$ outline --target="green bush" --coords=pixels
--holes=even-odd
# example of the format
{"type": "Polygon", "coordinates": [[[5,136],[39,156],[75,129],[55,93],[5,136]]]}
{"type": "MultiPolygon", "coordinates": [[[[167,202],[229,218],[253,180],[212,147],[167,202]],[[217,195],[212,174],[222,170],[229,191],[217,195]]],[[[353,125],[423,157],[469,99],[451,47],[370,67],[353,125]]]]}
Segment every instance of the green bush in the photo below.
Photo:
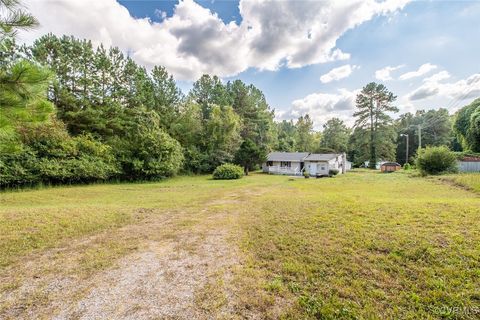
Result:
{"type": "Polygon", "coordinates": [[[336,176],[339,172],[339,170],[337,169],[330,169],[329,172],[329,176],[336,176]]]}
{"type": "Polygon", "coordinates": [[[160,127],[159,118],[155,112],[151,112],[140,109],[132,112],[132,117],[136,117],[136,122],[129,125],[123,135],[113,137],[107,141],[114,151],[117,159],[119,160],[122,170],[122,178],[129,180],[155,180],[175,175],[181,168],[184,160],[181,145],[160,127]]]}
{"type": "Polygon", "coordinates": [[[448,149],[448,148],[444,146],[438,147],[428,147],[420,150],[417,156],[416,163],[417,167],[423,175],[430,174],[432,175],[458,171],[457,170],[457,160],[455,154],[448,149]]]}
{"type": "Polygon", "coordinates": [[[237,165],[227,163],[219,166],[214,170],[213,175],[213,179],[217,180],[221,180],[238,179],[242,177],[244,173],[243,168],[237,165]]]}
{"type": "Polygon", "coordinates": [[[409,163],[405,163],[403,167],[404,170],[411,170],[411,165],[409,163]]]}
{"type": "Polygon", "coordinates": [[[107,180],[119,174],[119,167],[113,154],[111,147],[93,139],[90,135],[81,135],[73,138],[69,136],[61,122],[55,121],[37,126],[25,126],[19,130],[19,152],[6,154],[0,154],[0,188],[27,185],[33,185],[39,183],[51,184],[66,183],[84,183],[107,180]]]}

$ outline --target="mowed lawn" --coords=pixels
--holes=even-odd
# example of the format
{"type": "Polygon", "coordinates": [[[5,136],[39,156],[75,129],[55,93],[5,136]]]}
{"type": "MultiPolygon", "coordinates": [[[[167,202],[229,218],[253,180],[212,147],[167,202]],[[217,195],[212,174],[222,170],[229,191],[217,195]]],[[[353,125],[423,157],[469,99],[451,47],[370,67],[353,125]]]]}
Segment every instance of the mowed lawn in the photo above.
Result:
{"type": "MultiPolygon", "coordinates": [[[[123,235],[121,239],[115,237],[117,230],[130,225],[138,225],[141,232],[142,221],[155,221],[169,215],[177,222],[171,229],[187,230],[221,211],[236,218],[221,220],[232,235],[232,246],[240,248],[243,262],[235,274],[236,294],[228,297],[241,301],[230,312],[232,317],[245,315],[253,309],[264,318],[309,319],[402,319],[479,318],[480,311],[480,194],[438,180],[413,177],[403,173],[384,174],[366,171],[354,171],[343,176],[319,179],[303,179],[255,174],[236,181],[215,181],[205,177],[180,177],[157,183],[78,186],[0,193],[0,278],[5,281],[0,287],[0,294],[19,287],[25,278],[12,279],[7,274],[44,252],[101,233],[111,235],[103,241],[95,243],[95,251],[84,247],[80,259],[72,259],[70,272],[88,276],[112,267],[119,258],[142,249],[141,242],[153,235],[149,233],[123,235]]],[[[225,299],[219,299],[217,305],[223,305],[225,299]]]]}

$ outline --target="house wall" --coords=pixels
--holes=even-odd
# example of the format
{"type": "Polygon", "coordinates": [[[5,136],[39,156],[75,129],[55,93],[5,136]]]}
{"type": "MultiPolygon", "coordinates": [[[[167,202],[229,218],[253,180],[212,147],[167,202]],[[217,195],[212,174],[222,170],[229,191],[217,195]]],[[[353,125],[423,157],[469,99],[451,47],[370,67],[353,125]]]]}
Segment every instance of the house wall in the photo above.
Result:
{"type": "Polygon", "coordinates": [[[265,162],[262,166],[263,172],[275,174],[281,174],[290,175],[301,174],[300,169],[301,171],[301,163],[299,162],[295,162],[291,161],[291,166],[289,167],[282,167],[280,166],[281,162],[279,161],[273,161],[272,166],[268,166],[265,162]]]}
{"type": "Polygon", "coordinates": [[[350,161],[346,161],[346,167],[345,168],[347,171],[352,169],[352,163],[350,161]]]}
{"type": "Polygon", "coordinates": [[[305,170],[311,174],[312,175],[317,175],[319,174],[328,175],[329,169],[330,169],[330,165],[328,162],[324,161],[305,161],[305,170]],[[312,171],[312,166],[316,166],[313,169],[312,171]],[[324,167],[324,170],[321,170],[322,167],[324,167]]]}

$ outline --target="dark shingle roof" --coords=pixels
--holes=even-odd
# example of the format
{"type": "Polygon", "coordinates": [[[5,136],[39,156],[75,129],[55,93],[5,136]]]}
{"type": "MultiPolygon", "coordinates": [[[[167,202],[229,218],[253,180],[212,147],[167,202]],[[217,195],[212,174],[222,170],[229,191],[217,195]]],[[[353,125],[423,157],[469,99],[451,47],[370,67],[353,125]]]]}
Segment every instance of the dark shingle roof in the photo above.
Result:
{"type": "Polygon", "coordinates": [[[336,154],[310,154],[309,156],[304,159],[307,161],[328,161],[333,159],[340,155],[336,154]]]}
{"type": "Polygon", "coordinates": [[[306,152],[272,152],[267,156],[267,161],[298,161],[296,162],[304,161],[302,160],[310,154],[306,152]]]}
{"type": "Polygon", "coordinates": [[[382,166],[384,165],[393,166],[391,165],[396,166],[401,166],[399,163],[395,162],[385,162],[381,164],[382,166]]]}

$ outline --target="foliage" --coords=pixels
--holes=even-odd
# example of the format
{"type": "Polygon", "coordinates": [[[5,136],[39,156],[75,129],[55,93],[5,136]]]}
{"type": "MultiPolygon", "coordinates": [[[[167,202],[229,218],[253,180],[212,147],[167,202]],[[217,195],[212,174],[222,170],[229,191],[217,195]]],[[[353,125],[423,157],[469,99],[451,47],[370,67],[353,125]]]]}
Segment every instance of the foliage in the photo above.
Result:
{"type": "Polygon", "coordinates": [[[475,153],[475,152],[466,151],[458,152],[459,151],[455,152],[454,153],[459,160],[463,159],[465,157],[479,157],[480,159],[480,152],[475,153]]]}
{"type": "Polygon", "coordinates": [[[296,137],[295,135],[296,143],[295,143],[297,150],[295,151],[304,152],[311,152],[314,148],[314,136],[312,135],[313,129],[313,122],[307,113],[305,116],[300,116],[297,121],[296,126],[296,137]]]}
{"type": "Polygon", "coordinates": [[[454,142],[454,138],[452,128],[452,120],[447,109],[441,108],[437,110],[430,110],[426,111],[422,110],[417,111],[415,114],[407,113],[400,115],[395,124],[398,134],[397,138],[396,161],[402,164],[407,160],[405,156],[406,148],[406,137],[400,136],[400,134],[408,134],[409,144],[408,154],[410,159],[414,159],[416,152],[419,147],[419,127],[421,127],[422,142],[422,146],[439,146],[444,145],[449,146],[453,146],[454,142]]]}
{"type": "Polygon", "coordinates": [[[9,153],[21,151],[16,136],[16,128],[27,124],[40,123],[46,120],[53,111],[53,105],[46,100],[45,95],[47,86],[50,79],[50,74],[46,69],[39,67],[28,61],[22,59],[15,61],[9,65],[0,65],[0,153],[9,153]]]}
{"type": "Polygon", "coordinates": [[[355,123],[355,127],[369,131],[369,158],[370,168],[375,168],[378,159],[378,155],[377,151],[380,147],[385,146],[384,141],[379,140],[381,136],[380,131],[384,130],[390,126],[392,122],[392,118],[387,114],[390,112],[396,112],[399,110],[391,104],[396,100],[396,96],[383,85],[372,82],[372,83],[367,84],[357,96],[356,101],[357,110],[353,116],[358,118],[355,123]]]}
{"type": "Polygon", "coordinates": [[[8,187],[41,183],[49,184],[89,182],[106,180],[118,174],[118,167],[110,147],[95,140],[90,136],[82,135],[73,138],[69,136],[62,123],[54,121],[46,124],[31,126],[24,126],[19,132],[22,145],[22,151],[14,154],[4,154],[0,156],[0,165],[3,169],[0,174],[0,187],[8,187]]]}
{"type": "Polygon", "coordinates": [[[243,168],[237,165],[226,163],[219,166],[214,170],[213,175],[213,179],[218,180],[223,180],[238,179],[242,177],[244,173],[243,168]]]}
{"type": "Polygon", "coordinates": [[[345,125],[343,121],[338,118],[332,118],[326,122],[323,126],[323,130],[322,135],[320,146],[323,148],[331,149],[338,153],[342,152],[346,152],[348,149],[348,144],[350,133],[349,128],[345,125]]]}
{"type": "Polygon", "coordinates": [[[480,98],[475,100],[470,104],[464,107],[457,112],[454,123],[453,127],[458,139],[463,146],[464,150],[468,150],[474,152],[480,152],[480,98]]]}
{"type": "Polygon", "coordinates": [[[444,146],[438,147],[427,147],[419,150],[416,161],[416,165],[422,174],[438,174],[451,172],[455,172],[457,169],[457,160],[455,154],[448,149],[448,148],[444,146]]]}
{"type": "Polygon", "coordinates": [[[410,163],[406,162],[408,163],[406,163],[403,165],[403,169],[407,171],[412,169],[412,165],[411,167],[410,163]]]}
{"type": "Polygon", "coordinates": [[[240,164],[243,167],[245,175],[248,175],[249,170],[253,169],[254,165],[261,163],[266,159],[266,155],[265,151],[260,148],[251,140],[247,138],[247,139],[243,141],[236,155],[236,163],[240,164]]]}
{"type": "Polygon", "coordinates": [[[297,128],[292,120],[288,121],[284,120],[276,124],[277,134],[278,139],[276,149],[277,151],[288,152],[294,152],[296,149],[296,132],[297,128]]]}
{"type": "Polygon", "coordinates": [[[329,176],[335,176],[339,174],[339,170],[337,169],[330,169],[329,172],[329,176]]]}
{"type": "Polygon", "coordinates": [[[18,29],[29,29],[34,27],[38,25],[38,21],[31,15],[23,9],[19,0],[0,0],[0,12],[2,13],[0,16],[0,37],[15,36],[18,29]]]}
{"type": "MultiPolygon", "coordinates": [[[[364,164],[365,161],[369,161],[371,153],[370,142],[370,133],[367,129],[355,128],[349,140],[349,148],[348,157],[353,161],[354,165],[358,167],[364,164]]],[[[376,138],[377,142],[376,153],[379,160],[391,160],[395,159],[395,139],[397,135],[394,126],[386,126],[379,129],[376,138]]]]}
{"type": "Polygon", "coordinates": [[[133,120],[126,128],[123,134],[109,138],[108,142],[112,147],[121,166],[122,170],[122,178],[130,180],[142,179],[141,180],[157,179],[171,176],[177,173],[182,164],[183,158],[180,144],[174,139],[169,136],[160,126],[160,121],[158,115],[153,111],[148,111],[140,109],[135,109],[131,111],[131,116],[133,120]]]}

